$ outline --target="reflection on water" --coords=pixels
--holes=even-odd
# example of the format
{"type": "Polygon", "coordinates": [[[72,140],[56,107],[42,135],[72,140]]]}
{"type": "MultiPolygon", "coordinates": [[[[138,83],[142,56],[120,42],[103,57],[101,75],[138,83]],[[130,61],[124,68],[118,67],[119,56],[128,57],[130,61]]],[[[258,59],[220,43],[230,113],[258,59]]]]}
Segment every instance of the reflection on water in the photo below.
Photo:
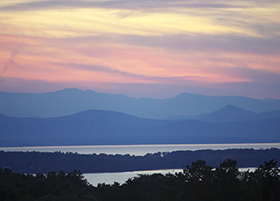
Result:
{"type": "Polygon", "coordinates": [[[108,184],[112,184],[115,182],[117,182],[121,184],[125,183],[129,178],[131,178],[135,177],[140,174],[154,174],[158,173],[165,174],[170,173],[174,174],[177,172],[182,172],[182,169],[169,169],[167,170],[159,170],[139,171],[126,172],[110,173],[87,173],[83,174],[85,178],[88,182],[94,186],[97,186],[97,184],[102,183],[108,184]]]}
{"type": "Polygon", "coordinates": [[[109,154],[120,154],[125,155],[123,154],[138,155],[144,155],[147,153],[168,152],[182,150],[198,150],[207,149],[220,150],[236,148],[244,148],[242,149],[249,148],[257,149],[276,148],[280,148],[280,143],[244,143],[242,144],[175,144],[153,145],[105,145],[83,146],[59,146],[25,147],[1,147],[0,150],[7,151],[29,151],[50,152],[54,152],[58,151],[65,152],[70,152],[82,154],[94,154],[92,153],[98,154],[102,153],[109,154]]]}

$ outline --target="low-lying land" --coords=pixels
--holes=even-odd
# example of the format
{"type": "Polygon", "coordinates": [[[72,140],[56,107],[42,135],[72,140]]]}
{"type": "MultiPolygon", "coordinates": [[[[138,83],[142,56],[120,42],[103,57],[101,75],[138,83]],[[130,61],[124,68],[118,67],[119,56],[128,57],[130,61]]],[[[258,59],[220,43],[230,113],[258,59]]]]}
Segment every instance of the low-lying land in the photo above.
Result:
{"type": "Polygon", "coordinates": [[[77,169],[84,173],[116,172],[146,170],[169,169],[182,169],[193,162],[199,160],[205,160],[210,165],[214,167],[218,166],[220,162],[227,158],[230,158],[237,161],[239,167],[257,167],[265,161],[274,160],[280,161],[280,149],[273,148],[269,149],[261,149],[257,150],[251,149],[239,149],[217,150],[180,151],[149,154],[143,156],[119,155],[94,154],[86,155],[74,153],[68,153],[56,152],[52,153],[36,152],[8,152],[0,151],[0,168],[8,168],[15,172],[22,173],[47,173],[53,171],[57,172],[61,170],[67,172],[77,169]]]}

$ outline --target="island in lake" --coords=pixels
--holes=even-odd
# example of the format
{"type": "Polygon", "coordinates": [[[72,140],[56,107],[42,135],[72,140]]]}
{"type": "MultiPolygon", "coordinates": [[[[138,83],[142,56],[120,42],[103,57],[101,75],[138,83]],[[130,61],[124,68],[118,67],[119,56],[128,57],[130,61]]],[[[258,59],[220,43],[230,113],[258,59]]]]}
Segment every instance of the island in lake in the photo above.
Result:
{"type": "Polygon", "coordinates": [[[136,156],[127,154],[123,155],[118,154],[114,155],[98,154],[80,154],[68,152],[69,153],[56,152],[52,153],[38,152],[8,152],[0,151],[0,167],[4,168],[8,168],[15,172],[22,173],[47,173],[53,171],[57,172],[62,171],[68,172],[77,169],[84,173],[118,172],[146,170],[171,169],[182,169],[193,162],[199,160],[205,160],[210,165],[214,167],[218,166],[220,162],[228,158],[237,161],[239,167],[256,167],[265,161],[273,160],[280,161],[280,149],[273,148],[269,149],[261,149],[257,150],[253,149],[238,149],[216,150],[179,151],[171,152],[162,152],[147,154],[143,156],[136,156]]]}

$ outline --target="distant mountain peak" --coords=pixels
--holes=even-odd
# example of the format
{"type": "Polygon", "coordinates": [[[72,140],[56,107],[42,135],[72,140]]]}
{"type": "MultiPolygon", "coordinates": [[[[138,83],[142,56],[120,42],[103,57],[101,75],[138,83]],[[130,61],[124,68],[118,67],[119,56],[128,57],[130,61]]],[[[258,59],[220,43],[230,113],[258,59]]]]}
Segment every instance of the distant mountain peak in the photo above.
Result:
{"type": "Polygon", "coordinates": [[[65,89],[54,91],[59,93],[60,92],[80,92],[84,91],[76,88],[66,88],[65,89]]]}
{"type": "Polygon", "coordinates": [[[255,120],[256,118],[256,113],[252,112],[236,106],[232,105],[226,105],[226,106],[222,108],[211,113],[204,118],[203,119],[203,120],[213,122],[227,122],[246,121],[255,120]]]}
{"type": "Polygon", "coordinates": [[[180,98],[193,97],[207,97],[207,95],[197,94],[185,92],[181,93],[174,97],[176,98],[180,98]]]}
{"type": "Polygon", "coordinates": [[[252,112],[247,110],[246,110],[242,108],[232,105],[227,105],[225,106],[221,109],[217,111],[223,111],[221,110],[226,111],[241,111],[252,112]]]}

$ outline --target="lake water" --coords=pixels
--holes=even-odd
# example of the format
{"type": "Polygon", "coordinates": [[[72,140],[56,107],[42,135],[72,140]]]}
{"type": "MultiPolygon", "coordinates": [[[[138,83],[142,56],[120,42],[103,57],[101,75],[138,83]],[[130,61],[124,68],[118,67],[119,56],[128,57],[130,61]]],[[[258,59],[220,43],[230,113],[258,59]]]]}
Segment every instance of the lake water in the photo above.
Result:
{"type": "Polygon", "coordinates": [[[136,177],[137,175],[142,174],[154,174],[158,173],[165,174],[170,173],[175,174],[175,172],[182,172],[182,169],[170,169],[168,170],[158,170],[138,171],[127,172],[109,173],[85,173],[83,174],[85,178],[88,182],[94,186],[97,186],[99,183],[112,184],[115,182],[122,184],[130,178],[136,177]]]}
{"type": "MultiPolygon", "coordinates": [[[[169,173],[173,174],[181,172],[183,172],[183,170],[181,169],[169,169],[165,170],[159,170],[139,171],[126,172],[110,173],[85,173],[83,174],[85,178],[91,185],[96,186],[100,183],[110,184],[114,184],[114,182],[117,182],[121,184],[125,183],[129,178],[132,178],[142,174],[147,174],[149,175],[158,173],[165,174],[169,173]]],[[[245,171],[250,170],[248,171],[253,171],[257,168],[241,168],[238,170],[243,171],[245,171]]]]}
{"type": "Polygon", "coordinates": [[[244,143],[242,144],[174,144],[152,145],[104,145],[82,146],[48,146],[26,147],[0,147],[0,150],[7,151],[28,151],[51,152],[58,152],[56,151],[65,152],[70,152],[82,154],[94,154],[92,153],[98,154],[102,153],[109,154],[120,154],[125,155],[123,154],[138,155],[144,155],[148,153],[167,152],[183,150],[201,150],[206,149],[221,150],[237,148],[240,149],[251,148],[255,149],[280,148],[280,143],[244,143]]]}

